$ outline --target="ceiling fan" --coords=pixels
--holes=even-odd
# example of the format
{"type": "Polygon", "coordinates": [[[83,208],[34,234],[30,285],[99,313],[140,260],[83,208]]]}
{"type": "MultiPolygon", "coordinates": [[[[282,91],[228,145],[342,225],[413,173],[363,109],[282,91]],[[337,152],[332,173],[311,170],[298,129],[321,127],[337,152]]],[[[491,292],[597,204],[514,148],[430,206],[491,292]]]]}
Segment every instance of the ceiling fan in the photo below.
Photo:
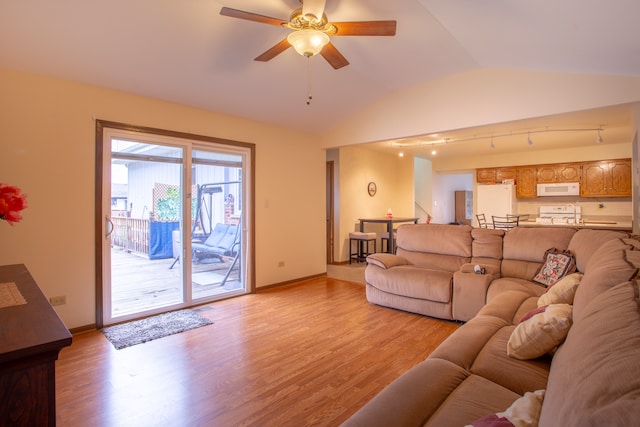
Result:
{"type": "Polygon", "coordinates": [[[396,20],[373,21],[337,22],[329,22],[324,10],[326,0],[300,0],[302,7],[294,10],[288,21],[226,7],[221,8],[220,15],[227,16],[272,25],[284,27],[293,30],[287,37],[257,57],[255,61],[268,61],[292,46],[300,54],[307,57],[313,56],[319,53],[335,70],[350,64],[347,60],[330,41],[330,36],[394,36],[396,32],[396,20]]]}

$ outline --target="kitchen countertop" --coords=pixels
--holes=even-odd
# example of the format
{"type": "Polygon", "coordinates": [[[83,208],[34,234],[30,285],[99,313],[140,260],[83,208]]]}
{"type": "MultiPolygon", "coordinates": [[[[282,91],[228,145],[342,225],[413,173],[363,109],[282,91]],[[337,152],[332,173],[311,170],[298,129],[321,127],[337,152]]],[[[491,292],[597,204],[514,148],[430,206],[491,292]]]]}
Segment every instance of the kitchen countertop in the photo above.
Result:
{"type": "Polygon", "coordinates": [[[535,222],[535,219],[529,219],[531,220],[519,222],[519,226],[524,227],[557,227],[582,228],[603,229],[627,231],[632,231],[632,221],[618,221],[596,220],[591,220],[586,219],[584,223],[576,224],[544,224],[535,222]]]}

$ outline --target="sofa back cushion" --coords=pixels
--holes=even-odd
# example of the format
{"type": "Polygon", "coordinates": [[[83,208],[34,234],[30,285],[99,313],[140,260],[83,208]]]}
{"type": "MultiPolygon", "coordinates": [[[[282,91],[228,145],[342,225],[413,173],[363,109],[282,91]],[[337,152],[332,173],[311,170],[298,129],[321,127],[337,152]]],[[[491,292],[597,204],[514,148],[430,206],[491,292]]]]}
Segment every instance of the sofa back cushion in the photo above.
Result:
{"type": "Polygon", "coordinates": [[[608,289],[584,308],[582,317],[574,322],[565,341],[553,358],[539,425],[574,426],[624,426],[637,425],[640,418],[640,405],[637,400],[640,394],[640,305],[638,285],[631,282],[626,282],[608,289]]]}
{"type": "Polygon", "coordinates": [[[592,255],[586,265],[583,277],[574,297],[574,322],[580,318],[585,307],[592,301],[600,297],[603,292],[620,283],[631,280],[637,275],[639,265],[636,257],[629,256],[627,252],[638,253],[637,247],[640,243],[636,240],[623,238],[617,238],[606,242],[597,250],[592,255]]]}
{"type": "Polygon", "coordinates": [[[427,268],[431,268],[454,272],[458,270],[462,264],[470,262],[472,241],[471,234],[472,227],[465,225],[416,224],[415,224],[408,224],[397,227],[397,255],[404,258],[411,264],[427,268]]]}
{"type": "Polygon", "coordinates": [[[575,257],[577,270],[584,273],[587,263],[595,251],[599,249],[603,244],[610,240],[627,236],[627,234],[622,232],[608,230],[586,229],[579,229],[573,236],[569,244],[568,248],[575,257]]]}
{"type": "Polygon", "coordinates": [[[566,250],[571,239],[577,230],[572,228],[530,227],[517,227],[506,232],[503,241],[503,251],[502,276],[507,277],[513,277],[528,280],[532,279],[544,261],[544,256],[547,250],[551,248],[556,248],[560,250],[566,250]]]}
{"type": "Polygon", "coordinates": [[[472,263],[477,264],[499,265],[503,255],[503,238],[506,231],[499,229],[474,228],[471,232],[472,240],[472,263]]]}

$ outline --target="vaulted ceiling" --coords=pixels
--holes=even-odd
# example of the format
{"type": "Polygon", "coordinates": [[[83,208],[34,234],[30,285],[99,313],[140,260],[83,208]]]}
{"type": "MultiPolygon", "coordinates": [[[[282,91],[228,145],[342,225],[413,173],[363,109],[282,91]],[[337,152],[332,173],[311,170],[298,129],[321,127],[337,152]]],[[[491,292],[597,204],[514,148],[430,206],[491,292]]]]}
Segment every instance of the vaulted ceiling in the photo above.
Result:
{"type": "MultiPolygon", "coordinates": [[[[321,135],[384,96],[420,83],[477,69],[494,68],[615,75],[640,77],[640,38],[636,32],[640,3],[635,0],[586,1],[582,0],[499,0],[477,1],[455,0],[327,0],[325,12],[330,21],[397,20],[397,34],[393,37],[332,37],[332,42],[351,64],[336,71],[320,56],[306,59],[290,48],[267,63],[252,60],[287,36],[288,29],[219,15],[220,9],[225,6],[286,20],[300,4],[298,0],[112,0],[105,3],[91,0],[0,0],[0,66],[38,73],[183,104],[321,135]],[[313,96],[312,105],[305,105],[309,89],[313,96]]],[[[594,127],[594,117],[571,115],[571,126],[594,127]]],[[[477,129],[448,136],[452,138],[500,131],[499,129],[477,129]]],[[[612,120],[624,121],[629,110],[608,112],[612,120]]]]}

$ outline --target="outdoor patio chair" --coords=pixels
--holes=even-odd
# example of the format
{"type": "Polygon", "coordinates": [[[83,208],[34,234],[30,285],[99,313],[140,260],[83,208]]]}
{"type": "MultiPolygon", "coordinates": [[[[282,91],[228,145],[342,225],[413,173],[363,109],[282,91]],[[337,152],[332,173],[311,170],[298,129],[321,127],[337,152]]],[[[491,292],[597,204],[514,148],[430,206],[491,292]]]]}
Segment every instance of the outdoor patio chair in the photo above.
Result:
{"type": "Polygon", "coordinates": [[[237,225],[231,224],[232,225],[217,223],[212,232],[203,243],[192,243],[193,257],[193,261],[197,263],[200,259],[211,258],[216,258],[220,261],[223,261],[223,257],[234,257],[237,251],[237,245],[240,234],[240,229],[237,225]]]}

